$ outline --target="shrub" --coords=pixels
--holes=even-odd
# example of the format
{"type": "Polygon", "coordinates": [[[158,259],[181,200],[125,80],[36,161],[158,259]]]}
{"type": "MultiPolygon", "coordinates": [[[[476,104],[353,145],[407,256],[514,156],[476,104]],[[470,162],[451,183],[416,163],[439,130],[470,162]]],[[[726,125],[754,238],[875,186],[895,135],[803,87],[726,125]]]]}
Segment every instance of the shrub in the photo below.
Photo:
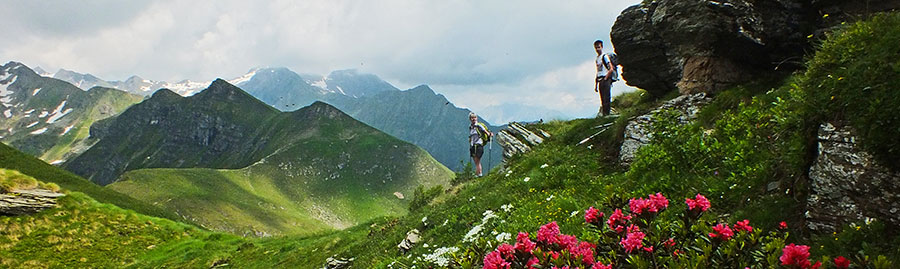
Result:
{"type": "Polygon", "coordinates": [[[435,198],[440,195],[443,190],[443,186],[439,185],[434,186],[426,190],[423,185],[420,185],[415,189],[413,198],[409,205],[409,211],[416,211],[420,209],[429,203],[435,198]]]}
{"type": "Polygon", "coordinates": [[[900,13],[875,15],[872,19],[858,22],[838,31],[830,36],[821,46],[820,51],[808,62],[809,67],[800,86],[810,94],[809,106],[821,120],[828,120],[837,115],[838,119],[848,120],[858,132],[863,146],[881,162],[895,169],[900,168],[900,158],[896,158],[900,152],[900,111],[900,91],[896,90],[900,82],[900,18],[900,13]]]}

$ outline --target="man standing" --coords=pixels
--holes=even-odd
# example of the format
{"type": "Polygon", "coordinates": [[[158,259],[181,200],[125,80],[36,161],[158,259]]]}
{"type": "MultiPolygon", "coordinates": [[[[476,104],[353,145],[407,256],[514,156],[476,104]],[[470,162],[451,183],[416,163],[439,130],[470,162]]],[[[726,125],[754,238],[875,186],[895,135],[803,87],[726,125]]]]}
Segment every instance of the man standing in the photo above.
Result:
{"type": "Polygon", "coordinates": [[[600,113],[602,116],[606,116],[610,114],[611,107],[610,106],[610,90],[612,82],[613,67],[608,55],[603,53],[603,42],[600,40],[595,40],[594,45],[597,55],[596,62],[597,70],[597,74],[595,82],[595,92],[599,92],[601,103],[601,108],[600,113]]]}
{"type": "Polygon", "coordinates": [[[484,144],[489,141],[493,135],[487,128],[485,125],[477,120],[477,115],[473,112],[469,112],[469,118],[471,123],[469,129],[470,154],[475,164],[476,172],[475,170],[476,176],[481,177],[482,175],[482,166],[480,162],[484,152],[484,144]]]}

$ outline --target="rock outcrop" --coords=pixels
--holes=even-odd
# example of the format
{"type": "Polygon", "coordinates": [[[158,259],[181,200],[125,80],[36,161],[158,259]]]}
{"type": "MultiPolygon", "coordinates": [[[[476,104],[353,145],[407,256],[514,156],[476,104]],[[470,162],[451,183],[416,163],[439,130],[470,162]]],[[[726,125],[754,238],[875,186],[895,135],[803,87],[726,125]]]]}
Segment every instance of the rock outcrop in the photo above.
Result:
{"type": "Polygon", "coordinates": [[[853,19],[854,14],[865,14],[878,11],[897,9],[900,5],[897,1],[878,0],[861,3],[854,1],[799,0],[758,1],[748,0],[657,0],[630,7],[621,13],[612,28],[611,37],[623,69],[622,75],[630,85],[644,89],[658,97],[677,88],[682,94],[701,92],[711,93],[752,78],[758,73],[779,70],[789,71],[802,67],[802,58],[805,52],[824,30],[845,20],[853,19]]]}
{"type": "Polygon", "coordinates": [[[418,229],[411,229],[407,234],[406,238],[399,243],[398,246],[399,250],[404,253],[408,252],[411,248],[421,241],[421,240],[418,229]]]}
{"type": "Polygon", "coordinates": [[[651,138],[651,133],[650,128],[653,122],[653,115],[658,112],[664,110],[673,109],[680,112],[679,121],[686,122],[696,119],[697,115],[704,104],[710,103],[711,99],[704,93],[695,93],[697,94],[684,95],[665,102],[658,108],[646,114],[636,117],[627,123],[624,133],[624,139],[620,151],[619,161],[624,165],[630,165],[633,160],[638,149],[643,146],[650,143],[651,138]]]}
{"type": "Polygon", "coordinates": [[[506,129],[499,131],[496,137],[498,142],[503,148],[503,156],[505,160],[517,154],[524,153],[530,151],[532,147],[541,144],[543,140],[550,137],[550,134],[542,130],[538,130],[539,135],[529,130],[522,124],[515,122],[511,122],[506,129]]]}
{"type": "Polygon", "coordinates": [[[0,215],[20,215],[36,213],[49,208],[56,206],[56,199],[65,195],[63,194],[43,189],[30,189],[28,190],[16,190],[9,193],[0,194],[0,215]]]}
{"type": "Polygon", "coordinates": [[[889,226],[896,227],[900,226],[900,187],[900,174],[876,163],[870,154],[861,149],[854,131],[849,125],[826,123],[821,125],[818,131],[818,154],[809,172],[811,183],[811,193],[807,202],[807,224],[810,229],[825,232],[834,231],[845,224],[874,218],[886,222],[889,226]]]}

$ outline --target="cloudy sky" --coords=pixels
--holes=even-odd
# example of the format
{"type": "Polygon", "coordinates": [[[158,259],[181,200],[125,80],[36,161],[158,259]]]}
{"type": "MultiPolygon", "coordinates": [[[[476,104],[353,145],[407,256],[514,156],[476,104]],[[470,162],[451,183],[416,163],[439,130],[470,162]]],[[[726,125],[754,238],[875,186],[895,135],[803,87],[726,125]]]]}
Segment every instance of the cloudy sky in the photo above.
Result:
{"type": "MultiPolygon", "coordinates": [[[[235,78],[255,67],[287,67],[299,73],[326,74],[333,70],[354,69],[375,74],[403,89],[426,83],[459,106],[470,108],[493,122],[524,119],[498,109],[512,103],[530,107],[530,111],[556,110],[570,117],[586,117],[595,115],[600,102],[592,89],[594,72],[592,42],[597,39],[609,40],[609,31],[619,12],[640,0],[616,1],[612,0],[530,1],[456,0],[434,1],[399,0],[357,1],[330,0],[318,1],[213,1],[209,0],[167,1],[5,1],[0,12],[3,37],[0,41],[0,61],[18,61],[53,72],[61,68],[95,75],[106,80],[123,80],[132,75],[155,80],[178,81],[185,79],[208,81],[218,77],[235,78]]],[[[624,83],[615,83],[613,93],[630,90],[624,83]]]]}

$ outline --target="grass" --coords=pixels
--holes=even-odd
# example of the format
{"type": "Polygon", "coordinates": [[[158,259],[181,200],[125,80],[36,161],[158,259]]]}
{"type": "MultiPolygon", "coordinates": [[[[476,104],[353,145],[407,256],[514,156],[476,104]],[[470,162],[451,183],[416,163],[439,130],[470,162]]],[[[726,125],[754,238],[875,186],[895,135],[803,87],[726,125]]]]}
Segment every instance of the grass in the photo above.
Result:
{"type": "Polygon", "coordinates": [[[18,190],[25,190],[39,188],[55,191],[59,191],[59,186],[52,183],[46,183],[40,182],[35,179],[34,178],[14,170],[4,169],[0,168],[0,193],[6,193],[18,190]]]}
{"type": "Polygon", "coordinates": [[[123,194],[101,187],[71,173],[48,164],[30,155],[23,153],[4,144],[0,144],[0,168],[16,170],[25,175],[38,179],[43,182],[56,184],[64,190],[80,192],[84,193],[100,202],[113,204],[123,208],[133,210],[142,214],[176,220],[181,219],[174,213],[140,201],[123,194]]]}

